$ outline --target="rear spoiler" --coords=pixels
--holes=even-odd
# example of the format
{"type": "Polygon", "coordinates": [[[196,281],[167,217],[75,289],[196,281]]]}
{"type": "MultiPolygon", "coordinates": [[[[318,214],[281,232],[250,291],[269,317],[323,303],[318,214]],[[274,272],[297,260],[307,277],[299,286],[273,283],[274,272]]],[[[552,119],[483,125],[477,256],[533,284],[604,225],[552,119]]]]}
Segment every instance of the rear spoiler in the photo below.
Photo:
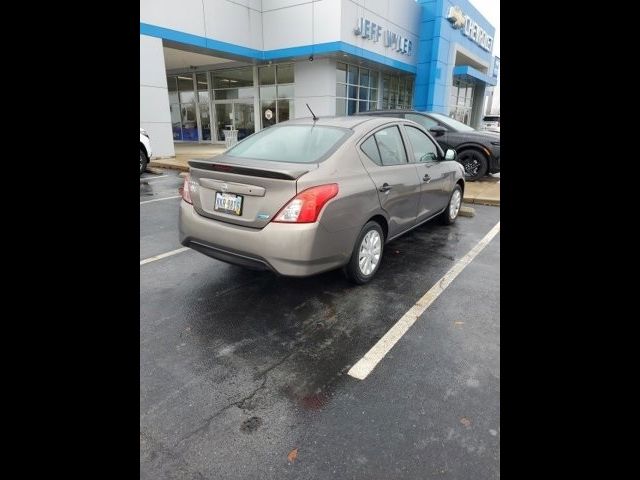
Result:
{"type": "MultiPolygon", "coordinates": [[[[266,169],[255,166],[242,166],[235,164],[230,164],[217,162],[194,160],[188,160],[189,167],[196,169],[229,173],[248,176],[289,180],[297,180],[299,177],[313,169],[317,168],[317,164],[290,164],[285,168],[272,168],[266,169]]],[[[284,164],[279,162],[273,164],[281,167],[284,164]]]]}

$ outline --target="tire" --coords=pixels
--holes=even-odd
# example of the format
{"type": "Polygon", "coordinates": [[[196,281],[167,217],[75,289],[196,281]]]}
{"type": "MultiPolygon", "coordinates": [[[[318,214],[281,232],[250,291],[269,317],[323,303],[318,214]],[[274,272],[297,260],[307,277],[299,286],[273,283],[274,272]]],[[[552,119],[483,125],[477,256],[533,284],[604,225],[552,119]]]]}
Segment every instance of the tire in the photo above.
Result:
{"type": "Polygon", "coordinates": [[[440,214],[440,222],[445,225],[449,225],[453,224],[458,216],[460,209],[463,197],[461,188],[457,183],[451,194],[450,199],[445,210],[440,214]]]}
{"type": "Polygon", "coordinates": [[[368,283],[375,275],[380,265],[382,259],[384,248],[384,234],[381,227],[377,222],[369,221],[363,228],[357,238],[349,263],[345,266],[344,271],[346,278],[351,282],[360,285],[368,283]],[[361,248],[372,252],[373,256],[365,254],[365,261],[363,267],[360,266],[360,254],[361,248]],[[377,251],[377,260],[373,266],[370,264],[375,257],[377,251]],[[372,251],[365,243],[374,246],[372,251]],[[374,241],[373,245],[369,242],[374,241]],[[372,266],[371,270],[368,269],[372,266]],[[376,236],[378,240],[375,240],[376,236]]]}
{"type": "Polygon", "coordinates": [[[141,147],[140,150],[140,175],[146,171],[147,163],[148,165],[148,160],[147,156],[145,152],[141,147]]]}
{"type": "Polygon", "coordinates": [[[458,154],[458,162],[464,167],[465,173],[465,181],[475,181],[485,176],[488,170],[488,159],[484,154],[476,150],[469,149],[463,151],[458,154]]]}

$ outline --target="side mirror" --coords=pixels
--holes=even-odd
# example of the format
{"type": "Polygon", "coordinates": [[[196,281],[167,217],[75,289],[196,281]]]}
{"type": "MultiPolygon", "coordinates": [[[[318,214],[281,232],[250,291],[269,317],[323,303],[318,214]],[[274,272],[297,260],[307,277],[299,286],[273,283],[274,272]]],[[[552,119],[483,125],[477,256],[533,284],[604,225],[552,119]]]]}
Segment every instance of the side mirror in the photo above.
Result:
{"type": "Polygon", "coordinates": [[[439,125],[437,125],[432,127],[428,130],[435,136],[440,136],[444,134],[447,130],[443,127],[439,125]]]}
{"type": "Polygon", "coordinates": [[[451,149],[447,149],[446,153],[445,154],[445,160],[450,161],[456,161],[457,159],[457,153],[455,150],[451,149]]]}

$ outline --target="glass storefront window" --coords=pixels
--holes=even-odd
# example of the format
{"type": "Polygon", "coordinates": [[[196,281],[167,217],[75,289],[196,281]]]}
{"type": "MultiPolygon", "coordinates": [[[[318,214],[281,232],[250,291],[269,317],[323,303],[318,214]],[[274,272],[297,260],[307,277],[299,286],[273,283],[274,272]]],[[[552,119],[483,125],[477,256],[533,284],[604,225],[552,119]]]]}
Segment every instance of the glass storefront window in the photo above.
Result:
{"type": "Polygon", "coordinates": [[[262,127],[265,128],[269,126],[273,125],[277,123],[276,110],[276,104],[275,100],[273,101],[261,101],[261,111],[262,127]]]}
{"type": "Polygon", "coordinates": [[[196,74],[196,79],[197,89],[199,92],[202,91],[208,91],[208,87],[207,74],[205,73],[200,73],[196,74]]]}
{"type": "Polygon", "coordinates": [[[382,109],[393,109],[397,108],[408,109],[412,108],[413,94],[413,76],[399,76],[383,75],[382,82],[383,86],[382,97],[382,109]]]}
{"type": "Polygon", "coordinates": [[[352,84],[358,84],[358,67],[350,65],[348,65],[348,72],[347,83],[352,84]]]}
{"type": "Polygon", "coordinates": [[[294,83],[294,67],[292,63],[287,65],[277,65],[277,83],[280,84],[294,83]]]}
{"type": "Polygon", "coordinates": [[[469,125],[471,120],[471,115],[473,103],[473,83],[461,80],[462,79],[454,79],[451,89],[449,116],[459,121],[469,125]]]}
{"type": "Polygon", "coordinates": [[[202,136],[202,140],[208,141],[211,140],[211,121],[209,113],[209,102],[205,103],[200,103],[199,105],[201,124],[202,136]]]}
{"type": "Polygon", "coordinates": [[[193,79],[191,75],[188,76],[184,75],[178,75],[177,79],[178,83],[178,87],[179,97],[180,103],[189,103],[194,101],[195,99],[193,84],[193,79]]]}
{"type": "Polygon", "coordinates": [[[258,71],[259,79],[259,83],[262,87],[262,85],[275,85],[275,77],[276,69],[275,65],[268,65],[270,66],[259,67],[258,71]]]}
{"type": "Polygon", "coordinates": [[[336,82],[339,83],[346,83],[346,64],[341,63],[337,63],[336,76],[336,82]]]}
{"type": "Polygon", "coordinates": [[[180,105],[176,103],[170,105],[170,111],[171,119],[173,134],[173,140],[182,140],[181,116],[180,113],[180,105]]]}
{"type": "Polygon", "coordinates": [[[360,68],[356,66],[337,62],[336,69],[336,115],[349,115],[355,113],[377,109],[378,89],[379,73],[366,68],[360,68]]]}
{"type": "Polygon", "coordinates": [[[295,92],[294,75],[294,64],[278,64],[259,68],[260,97],[261,105],[261,117],[262,127],[265,128],[276,123],[288,120],[294,116],[293,108],[295,92]]]}
{"type": "Polygon", "coordinates": [[[265,101],[269,101],[277,99],[276,98],[276,87],[274,86],[268,86],[264,87],[260,87],[260,96],[261,100],[265,101]]]}
{"type": "Polygon", "coordinates": [[[278,85],[277,90],[277,97],[280,99],[289,98],[293,98],[294,96],[294,86],[292,85],[278,85]]]}

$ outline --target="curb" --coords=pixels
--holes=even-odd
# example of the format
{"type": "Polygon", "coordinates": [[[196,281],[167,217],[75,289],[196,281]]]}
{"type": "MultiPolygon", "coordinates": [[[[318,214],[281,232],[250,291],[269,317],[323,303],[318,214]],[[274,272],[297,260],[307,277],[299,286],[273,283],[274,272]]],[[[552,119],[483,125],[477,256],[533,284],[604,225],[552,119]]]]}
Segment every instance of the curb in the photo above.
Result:
{"type": "Polygon", "coordinates": [[[463,198],[463,203],[473,204],[477,204],[493,206],[500,206],[500,201],[499,199],[484,197],[477,197],[473,198],[463,198]]]}
{"type": "Polygon", "coordinates": [[[174,164],[176,163],[171,163],[159,161],[152,161],[147,165],[153,168],[162,168],[186,172],[190,171],[188,166],[178,165],[174,164]]]}

